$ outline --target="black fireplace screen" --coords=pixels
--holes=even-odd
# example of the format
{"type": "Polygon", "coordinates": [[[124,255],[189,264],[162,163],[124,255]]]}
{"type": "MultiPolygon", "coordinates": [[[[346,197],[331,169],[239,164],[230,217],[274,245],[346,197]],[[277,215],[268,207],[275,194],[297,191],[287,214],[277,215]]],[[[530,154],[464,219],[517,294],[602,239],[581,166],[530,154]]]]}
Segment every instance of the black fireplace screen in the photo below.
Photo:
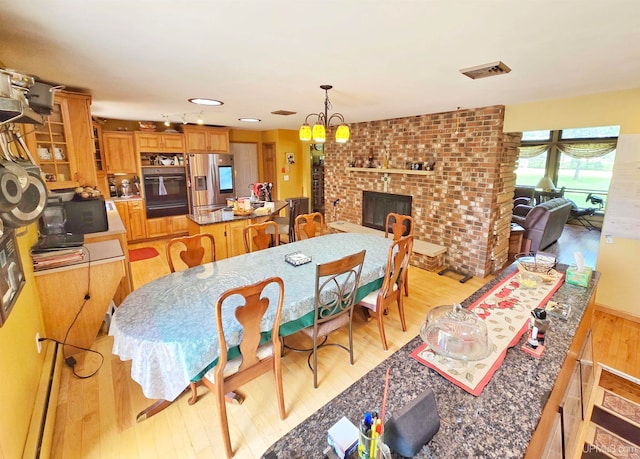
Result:
{"type": "Polygon", "coordinates": [[[377,192],[367,191],[363,191],[362,222],[363,226],[384,231],[387,214],[391,212],[411,216],[412,200],[412,196],[377,192]]]}

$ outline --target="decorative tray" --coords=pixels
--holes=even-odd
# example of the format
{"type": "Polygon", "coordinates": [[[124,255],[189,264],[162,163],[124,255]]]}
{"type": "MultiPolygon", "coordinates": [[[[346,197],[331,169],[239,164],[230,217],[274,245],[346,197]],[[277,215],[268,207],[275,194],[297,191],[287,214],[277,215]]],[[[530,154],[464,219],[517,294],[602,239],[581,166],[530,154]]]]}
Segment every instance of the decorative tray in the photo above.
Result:
{"type": "Polygon", "coordinates": [[[235,216],[248,216],[253,214],[254,212],[254,210],[253,209],[249,210],[243,210],[237,209],[232,211],[235,216]]]}
{"type": "Polygon", "coordinates": [[[312,261],[311,257],[308,256],[298,251],[285,255],[285,261],[290,264],[294,266],[299,266],[308,263],[312,261]]]}

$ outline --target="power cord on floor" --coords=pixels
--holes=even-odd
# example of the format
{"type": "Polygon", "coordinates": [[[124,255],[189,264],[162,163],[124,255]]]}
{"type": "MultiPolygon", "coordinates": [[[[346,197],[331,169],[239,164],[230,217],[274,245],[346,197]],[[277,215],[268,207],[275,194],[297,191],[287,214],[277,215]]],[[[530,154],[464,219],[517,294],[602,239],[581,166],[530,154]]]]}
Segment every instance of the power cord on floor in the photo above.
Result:
{"type": "Polygon", "coordinates": [[[53,338],[42,337],[38,339],[40,342],[45,341],[51,341],[57,343],[62,346],[64,356],[64,350],[64,346],[69,346],[96,354],[100,357],[100,362],[97,369],[89,374],[85,375],[81,375],[76,372],[75,367],[76,363],[76,359],[72,356],[65,356],[64,358],[65,364],[71,368],[74,376],[80,379],[85,379],[89,378],[93,376],[99,371],[102,366],[104,362],[104,355],[98,351],[91,349],[78,346],[64,342],[59,341],[53,338]]]}
{"type": "Polygon", "coordinates": [[[78,310],[73,320],[67,329],[64,339],[62,342],[52,338],[39,338],[39,341],[49,340],[57,343],[61,345],[64,359],[66,364],[72,369],[73,375],[80,379],[85,379],[94,376],[101,368],[104,362],[104,356],[99,352],[92,349],[82,347],[67,343],[68,336],[73,326],[76,322],[80,314],[83,310],[86,304],[91,298],[89,291],[90,291],[91,279],[91,259],[89,250],[83,246],[83,248],[87,253],[88,270],[87,289],[87,293],[84,295],[82,304],[78,310]],[[79,375],[75,369],[76,361],[74,357],[65,355],[65,346],[71,346],[75,348],[97,354],[100,356],[100,362],[96,370],[87,375],[79,375]]]}

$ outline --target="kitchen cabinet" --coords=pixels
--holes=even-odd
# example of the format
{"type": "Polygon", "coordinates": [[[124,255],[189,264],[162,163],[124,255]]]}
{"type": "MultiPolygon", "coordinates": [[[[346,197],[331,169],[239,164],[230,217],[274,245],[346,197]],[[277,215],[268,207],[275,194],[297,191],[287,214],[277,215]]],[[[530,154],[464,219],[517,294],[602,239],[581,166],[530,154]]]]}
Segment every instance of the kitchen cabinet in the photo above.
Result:
{"type": "Polygon", "coordinates": [[[171,235],[175,235],[183,233],[185,234],[188,233],[188,228],[187,217],[183,215],[177,216],[170,217],[170,223],[171,235]]]}
{"type": "Polygon", "coordinates": [[[109,189],[106,171],[106,163],[104,157],[104,149],[102,145],[102,127],[99,122],[93,121],[92,125],[94,149],[94,159],[97,178],[96,186],[104,196],[109,196],[109,189]]]}
{"type": "Polygon", "coordinates": [[[84,246],[88,253],[87,259],[83,263],[44,270],[33,273],[42,303],[42,315],[46,336],[50,339],[74,344],[65,346],[65,355],[81,353],[84,348],[91,348],[99,331],[110,303],[121,281],[125,275],[125,256],[117,239],[99,242],[88,243],[84,246]],[[91,279],[91,296],[85,300],[87,290],[86,279],[91,279]],[[81,283],[79,279],[86,280],[81,283]]]}
{"type": "Polygon", "coordinates": [[[90,111],[91,99],[89,95],[64,91],[56,91],[54,96],[52,113],[45,120],[44,124],[36,126],[33,130],[27,130],[25,137],[26,144],[42,171],[48,189],[74,188],[80,185],[97,185],[97,179],[95,159],[95,146],[93,140],[93,129],[90,111]]]}
{"type": "Polygon", "coordinates": [[[94,121],[92,124],[94,147],[95,166],[98,177],[102,177],[106,176],[106,168],[104,158],[104,150],[102,146],[102,128],[99,123],[94,121]]]}
{"type": "Polygon", "coordinates": [[[144,239],[147,237],[147,228],[145,212],[144,201],[137,199],[136,200],[124,201],[115,201],[116,207],[126,229],[127,235],[127,241],[132,241],[144,239]]]}
{"type": "Polygon", "coordinates": [[[147,237],[151,238],[165,236],[170,234],[169,226],[169,222],[168,218],[164,217],[154,218],[147,219],[146,223],[147,237]]]}
{"type": "Polygon", "coordinates": [[[136,158],[134,136],[133,132],[104,131],[102,137],[107,173],[122,173],[137,174],[137,162],[136,158]]]}
{"type": "Polygon", "coordinates": [[[166,236],[172,236],[182,234],[186,234],[188,231],[186,216],[175,216],[146,219],[146,230],[148,238],[152,238],[166,236]]]}
{"type": "Polygon", "coordinates": [[[202,126],[183,126],[182,129],[185,137],[186,149],[186,153],[211,153],[215,152],[222,153],[229,153],[229,129],[225,128],[218,128],[202,126]]]}
{"type": "Polygon", "coordinates": [[[214,236],[215,244],[215,252],[216,260],[220,260],[245,253],[242,236],[243,230],[246,225],[251,223],[251,220],[246,219],[244,220],[238,220],[225,223],[219,223],[208,225],[200,225],[190,220],[187,221],[189,235],[205,233],[209,233],[214,236]]]}
{"type": "MultiPolygon", "coordinates": [[[[592,296],[575,333],[564,362],[560,370],[542,413],[539,423],[529,443],[525,458],[537,458],[542,456],[545,451],[558,450],[550,444],[557,443],[557,423],[560,418],[564,451],[571,452],[576,440],[576,430],[579,426],[583,415],[581,371],[581,362],[588,364],[592,362],[591,326],[595,307],[594,300],[592,296]]],[[[548,455],[545,457],[558,457],[555,455],[548,455]]],[[[586,369],[582,373],[586,374],[586,369]]]]}
{"type": "Polygon", "coordinates": [[[176,133],[163,133],[141,132],[135,132],[135,136],[136,148],[138,153],[183,153],[185,150],[184,134],[176,133]]]}

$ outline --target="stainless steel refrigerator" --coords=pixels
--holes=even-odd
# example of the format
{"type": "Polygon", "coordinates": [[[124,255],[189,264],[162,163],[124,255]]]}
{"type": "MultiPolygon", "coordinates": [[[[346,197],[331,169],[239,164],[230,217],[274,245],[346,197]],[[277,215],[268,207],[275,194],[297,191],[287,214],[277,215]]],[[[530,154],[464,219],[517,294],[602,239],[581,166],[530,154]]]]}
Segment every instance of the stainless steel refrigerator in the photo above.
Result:
{"type": "Polygon", "coordinates": [[[200,209],[213,206],[225,206],[227,198],[235,198],[235,173],[233,161],[233,155],[225,154],[188,154],[188,169],[190,186],[191,204],[191,209],[194,214],[200,209]]]}

